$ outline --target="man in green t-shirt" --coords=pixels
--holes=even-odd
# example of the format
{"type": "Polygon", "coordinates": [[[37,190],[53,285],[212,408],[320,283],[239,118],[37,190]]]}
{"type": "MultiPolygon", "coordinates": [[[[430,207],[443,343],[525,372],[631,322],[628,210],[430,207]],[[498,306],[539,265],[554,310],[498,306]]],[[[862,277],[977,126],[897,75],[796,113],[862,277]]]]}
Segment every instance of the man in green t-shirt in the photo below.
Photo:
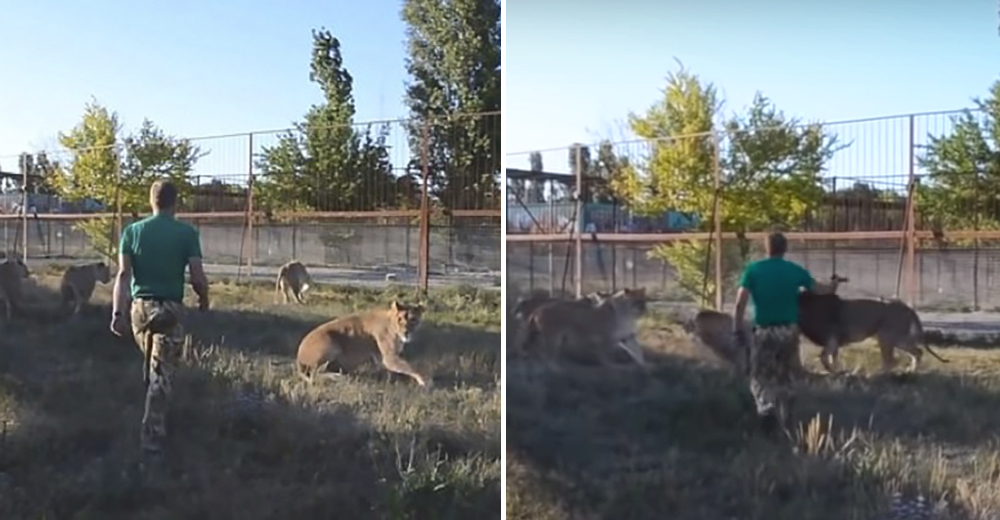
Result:
{"type": "Polygon", "coordinates": [[[203,269],[199,232],[190,224],[176,220],[177,188],[168,180],[153,182],[149,196],[154,215],[131,224],[123,230],[119,247],[118,274],[114,283],[111,331],[121,337],[127,329],[124,312],[131,294],[130,318],[133,335],[144,356],[144,378],[147,385],[144,414],[141,431],[141,444],[145,453],[159,454],[166,432],[165,418],[170,396],[172,372],[185,338],[183,326],[185,270],[190,267],[191,285],[198,297],[200,310],[205,311],[209,308],[208,282],[203,269]],[[123,290],[130,282],[130,292],[123,290]]]}
{"type": "MultiPolygon", "coordinates": [[[[768,258],[751,263],[742,274],[739,285],[734,323],[734,334],[740,335],[739,323],[743,323],[748,299],[752,299],[754,305],[753,336],[750,346],[750,390],[755,400],[758,416],[762,418],[764,429],[772,430],[779,425],[786,427],[793,398],[791,389],[792,373],[796,366],[799,354],[798,300],[800,289],[820,293],[831,293],[835,287],[816,281],[806,268],[784,258],[787,248],[787,239],[782,233],[772,233],[767,240],[768,258]]],[[[738,344],[746,345],[745,339],[738,344]]]]}

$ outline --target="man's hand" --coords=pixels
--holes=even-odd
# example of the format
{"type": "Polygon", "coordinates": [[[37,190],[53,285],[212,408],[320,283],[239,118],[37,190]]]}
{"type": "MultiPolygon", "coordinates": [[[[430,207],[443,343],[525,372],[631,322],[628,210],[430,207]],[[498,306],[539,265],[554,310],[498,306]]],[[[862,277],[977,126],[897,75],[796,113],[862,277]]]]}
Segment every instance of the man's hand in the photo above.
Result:
{"type": "Polygon", "coordinates": [[[118,336],[123,336],[126,331],[127,333],[127,324],[125,320],[123,315],[119,312],[120,313],[114,313],[111,320],[110,329],[112,333],[118,336]]]}

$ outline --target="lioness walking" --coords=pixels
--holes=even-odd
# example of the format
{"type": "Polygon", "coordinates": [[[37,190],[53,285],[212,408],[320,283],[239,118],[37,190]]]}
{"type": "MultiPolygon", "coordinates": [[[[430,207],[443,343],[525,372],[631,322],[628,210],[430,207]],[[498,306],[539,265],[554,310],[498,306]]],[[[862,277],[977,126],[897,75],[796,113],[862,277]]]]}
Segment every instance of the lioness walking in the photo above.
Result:
{"type": "Polygon", "coordinates": [[[786,428],[794,400],[792,385],[794,372],[800,363],[799,352],[798,302],[800,289],[821,293],[831,293],[835,288],[817,281],[805,268],[784,258],[787,248],[787,240],[782,233],[772,233],[767,241],[768,258],[751,263],[745,270],[740,279],[732,331],[742,346],[747,343],[740,325],[743,321],[748,301],[752,299],[754,306],[753,339],[750,343],[750,387],[763,428],[769,432],[779,425],[786,428]]]}

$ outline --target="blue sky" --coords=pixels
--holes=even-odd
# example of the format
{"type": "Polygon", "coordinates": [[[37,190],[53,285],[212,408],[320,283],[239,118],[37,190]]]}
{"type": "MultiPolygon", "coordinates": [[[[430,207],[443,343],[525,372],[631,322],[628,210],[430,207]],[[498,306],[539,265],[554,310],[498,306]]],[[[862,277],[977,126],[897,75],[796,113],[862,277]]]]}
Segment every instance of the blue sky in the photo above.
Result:
{"type": "MultiPolygon", "coordinates": [[[[983,96],[1000,71],[997,5],[996,0],[964,0],[960,2],[887,0],[880,2],[845,0],[835,2],[704,0],[696,2],[673,0],[641,0],[617,4],[595,1],[543,0],[513,3],[505,76],[506,113],[504,119],[505,167],[527,168],[527,151],[565,147],[575,141],[591,143],[603,137],[623,140],[623,124],[629,111],[642,111],[659,98],[667,73],[676,69],[675,57],[704,80],[715,82],[726,100],[725,114],[746,107],[759,89],[788,114],[811,120],[830,121],[969,107],[972,96],[983,96]]],[[[833,127],[843,141],[855,142],[831,164],[831,174],[856,177],[906,173],[908,123],[904,119],[833,127]]],[[[947,116],[920,117],[915,124],[917,138],[947,128],[947,116]]],[[[544,153],[546,171],[567,171],[566,149],[544,153]]],[[[638,145],[620,147],[626,153],[638,153],[638,145]]]]}
{"type": "MultiPolygon", "coordinates": [[[[340,39],[345,65],[353,76],[358,121],[404,118],[405,27],[399,16],[401,1],[373,0],[360,2],[307,0],[223,2],[93,0],[86,2],[0,0],[0,116],[0,166],[6,171],[17,171],[16,153],[57,147],[56,135],[75,126],[91,96],[118,113],[127,130],[136,129],[145,116],[172,135],[192,137],[286,128],[322,99],[318,88],[308,80],[312,29],[324,26],[340,39]]],[[[203,159],[198,170],[246,176],[247,139],[234,137],[200,142],[211,154],[203,159]]],[[[397,128],[390,139],[394,160],[406,152],[405,134],[397,128]]],[[[275,136],[257,136],[257,144],[274,142],[275,136]]]]}

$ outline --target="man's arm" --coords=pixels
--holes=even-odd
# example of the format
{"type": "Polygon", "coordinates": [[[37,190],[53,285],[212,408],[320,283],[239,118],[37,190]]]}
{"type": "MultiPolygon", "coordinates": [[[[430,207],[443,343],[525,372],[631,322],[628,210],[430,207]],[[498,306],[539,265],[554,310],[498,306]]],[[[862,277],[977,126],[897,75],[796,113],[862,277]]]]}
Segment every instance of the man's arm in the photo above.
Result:
{"type": "Polygon", "coordinates": [[[132,231],[131,226],[124,228],[119,242],[118,253],[118,272],[115,278],[113,286],[113,297],[112,304],[113,316],[122,316],[128,305],[128,296],[130,295],[128,289],[130,285],[132,273],[131,257],[133,248],[132,245],[132,231]]]}
{"type": "Polygon", "coordinates": [[[815,294],[833,294],[836,290],[836,283],[834,282],[827,283],[818,280],[813,277],[810,272],[803,267],[802,270],[802,275],[803,279],[802,286],[806,290],[815,294]]]}
{"type": "Polygon", "coordinates": [[[203,310],[207,309],[209,300],[209,283],[203,267],[202,253],[201,248],[200,237],[196,229],[194,231],[192,242],[188,252],[188,262],[190,274],[190,280],[191,286],[199,298],[199,305],[203,310]]]}
{"type": "Polygon", "coordinates": [[[130,254],[120,249],[118,257],[118,272],[115,278],[113,289],[113,316],[122,316],[125,308],[129,305],[127,299],[129,295],[128,288],[131,280],[132,270],[130,254]]]}
{"type": "Polygon", "coordinates": [[[737,298],[733,324],[733,331],[739,330],[744,320],[745,313],[747,304],[749,299],[752,277],[749,268],[743,272],[740,280],[736,298],[737,298]]]}

